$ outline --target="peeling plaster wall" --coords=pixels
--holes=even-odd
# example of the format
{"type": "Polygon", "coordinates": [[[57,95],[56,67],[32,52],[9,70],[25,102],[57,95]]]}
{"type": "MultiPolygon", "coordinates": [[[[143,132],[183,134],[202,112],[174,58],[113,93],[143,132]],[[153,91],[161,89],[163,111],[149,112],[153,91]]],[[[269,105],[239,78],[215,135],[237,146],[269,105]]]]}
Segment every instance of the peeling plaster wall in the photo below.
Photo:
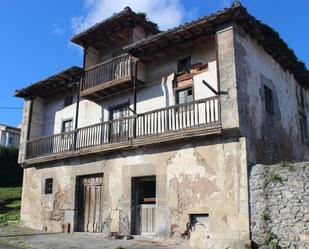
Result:
{"type": "Polygon", "coordinates": [[[98,173],[104,173],[103,219],[104,235],[113,232],[130,233],[131,215],[131,177],[155,175],[157,188],[156,196],[157,200],[156,232],[158,237],[178,237],[188,229],[189,214],[198,214],[205,213],[209,214],[209,229],[191,233],[190,244],[197,245],[201,248],[221,248],[226,245],[239,249],[249,238],[247,175],[246,139],[199,139],[167,145],[151,146],[124,152],[98,156],[91,156],[45,164],[37,167],[28,168],[24,170],[24,179],[21,214],[21,221],[27,226],[38,229],[46,228],[50,231],[61,231],[63,224],[70,223],[73,227],[76,223],[75,190],[76,176],[98,173]],[[54,195],[43,195],[43,182],[46,177],[54,177],[54,195]]]}
{"type": "Polygon", "coordinates": [[[44,136],[44,130],[45,110],[45,103],[46,105],[45,99],[40,97],[36,97],[33,101],[32,117],[31,122],[30,137],[44,136]]]}
{"type": "MultiPolygon", "coordinates": [[[[249,161],[253,163],[263,163],[268,164],[283,161],[304,161],[309,159],[309,153],[308,146],[302,144],[300,135],[298,107],[296,91],[296,86],[300,86],[292,75],[286,71],[269,55],[265,51],[257,42],[253,40],[239,27],[235,29],[235,45],[238,98],[241,134],[249,139],[249,161]],[[264,85],[272,89],[274,98],[274,115],[267,112],[265,106],[264,85]]],[[[305,90],[305,112],[308,117],[309,111],[309,91],[305,90]]]]}
{"type": "Polygon", "coordinates": [[[20,163],[24,161],[25,160],[26,148],[27,135],[28,125],[29,115],[30,109],[30,105],[31,101],[29,100],[25,100],[23,110],[23,114],[21,124],[21,128],[20,141],[19,148],[18,163],[20,163]]]}

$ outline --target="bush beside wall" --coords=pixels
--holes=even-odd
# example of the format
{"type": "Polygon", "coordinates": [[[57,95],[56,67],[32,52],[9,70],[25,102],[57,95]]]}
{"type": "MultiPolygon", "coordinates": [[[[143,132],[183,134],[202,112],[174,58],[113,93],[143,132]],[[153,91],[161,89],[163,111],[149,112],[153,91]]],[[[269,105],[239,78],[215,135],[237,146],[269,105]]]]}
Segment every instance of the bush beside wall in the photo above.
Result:
{"type": "Polygon", "coordinates": [[[18,163],[18,149],[14,147],[11,147],[7,148],[3,146],[0,146],[0,187],[15,186],[20,186],[22,185],[22,181],[23,171],[21,167],[18,163]]]}

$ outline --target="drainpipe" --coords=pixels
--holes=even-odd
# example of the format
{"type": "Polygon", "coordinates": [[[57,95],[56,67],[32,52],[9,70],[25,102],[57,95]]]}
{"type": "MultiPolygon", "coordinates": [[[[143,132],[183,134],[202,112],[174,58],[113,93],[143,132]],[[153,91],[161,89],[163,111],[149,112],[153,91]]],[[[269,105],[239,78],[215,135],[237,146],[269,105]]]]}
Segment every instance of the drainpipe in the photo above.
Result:
{"type": "Polygon", "coordinates": [[[133,128],[134,126],[133,133],[133,138],[136,138],[136,126],[137,122],[136,122],[137,100],[137,92],[136,87],[137,81],[138,65],[138,60],[135,60],[134,63],[134,76],[133,81],[134,89],[133,87],[134,91],[134,106],[133,108],[135,117],[134,120],[134,124],[133,128]]]}
{"type": "Polygon", "coordinates": [[[85,65],[86,51],[88,50],[84,49],[83,58],[83,69],[82,76],[77,88],[78,89],[77,94],[76,106],[75,121],[74,131],[74,135],[73,142],[74,140],[73,146],[73,150],[76,150],[77,138],[78,121],[79,113],[80,96],[80,92],[81,92],[84,80],[85,70],[85,65]]]}

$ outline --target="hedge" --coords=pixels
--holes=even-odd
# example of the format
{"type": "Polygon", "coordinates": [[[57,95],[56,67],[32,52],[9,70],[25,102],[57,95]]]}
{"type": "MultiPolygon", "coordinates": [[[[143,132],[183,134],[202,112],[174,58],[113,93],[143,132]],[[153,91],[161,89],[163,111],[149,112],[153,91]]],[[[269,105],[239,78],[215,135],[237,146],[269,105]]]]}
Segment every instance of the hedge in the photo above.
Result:
{"type": "Polygon", "coordinates": [[[23,171],[21,167],[18,163],[18,149],[14,147],[9,147],[7,148],[3,146],[0,146],[0,185],[1,187],[14,186],[20,186],[22,185],[22,181],[23,171]]]}

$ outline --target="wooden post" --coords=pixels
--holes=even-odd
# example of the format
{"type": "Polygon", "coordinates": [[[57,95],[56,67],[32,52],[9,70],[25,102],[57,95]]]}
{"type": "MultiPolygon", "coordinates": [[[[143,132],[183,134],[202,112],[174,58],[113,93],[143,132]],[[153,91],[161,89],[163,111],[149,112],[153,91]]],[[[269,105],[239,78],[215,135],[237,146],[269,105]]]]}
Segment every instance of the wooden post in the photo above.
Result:
{"type": "Polygon", "coordinates": [[[222,113],[221,106],[221,87],[220,72],[219,55],[218,39],[218,35],[216,33],[215,38],[215,43],[216,55],[216,59],[217,77],[217,90],[219,98],[218,99],[218,123],[219,121],[222,126],[221,121],[221,111],[222,113]]]}
{"type": "Polygon", "coordinates": [[[82,76],[78,85],[77,97],[76,104],[75,124],[74,128],[73,145],[73,150],[76,150],[77,140],[77,133],[78,125],[79,109],[80,97],[80,93],[82,89],[84,80],[85,72],[85,65],[86,51],[88,50],[84,49],[83,60],[83,71],[82,76]]]}
{"type": "Polygon", "coordinates": [[[137,114],[136,116],[137,110],[137,92],[136,88],[137,80],[138,61],[139,60],[135,60],[134,63],[134,76],[133,81],[134,87],[133,85],[134,93],[134,115],[135,115],[133,127],[133,138],[136,138],[136,133],[137,121],[136,123],[137,114]]]}

